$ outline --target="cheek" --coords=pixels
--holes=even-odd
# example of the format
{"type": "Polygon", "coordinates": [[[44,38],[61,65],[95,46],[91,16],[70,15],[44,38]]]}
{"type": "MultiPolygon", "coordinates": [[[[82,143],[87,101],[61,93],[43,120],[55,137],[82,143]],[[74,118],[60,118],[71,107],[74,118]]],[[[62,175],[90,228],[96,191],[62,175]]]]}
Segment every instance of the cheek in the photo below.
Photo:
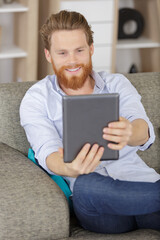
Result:
{"type": "Polygon", "coordinates": [[[54,67],[55,65],[56,69],[60,69],[63,65],[64,67],[64,61],[63,60],[56,57],[55,59],[53,56],[54,67]]]}
{"type": "Polygon", "coordinates": [[[83,55],[85,56],[81,56],[78,58],[79,62],[79,63],[88,64],[88,63],[90,60],[90,55],[88,54],[83,55]]]}
{"type": "Polygon", "coordinates": [[[67,65],[67,59],[62,57],[61,58],[57,58],[55,62],[55,64],[56,64],[58,68],[60,68],[65,65],[67,65]]]}
{"type": "Polygon", "coordinates": [[[86,57],[86,58],[89,62],[92,57],[92,55],[89,51],[86,57]]]}

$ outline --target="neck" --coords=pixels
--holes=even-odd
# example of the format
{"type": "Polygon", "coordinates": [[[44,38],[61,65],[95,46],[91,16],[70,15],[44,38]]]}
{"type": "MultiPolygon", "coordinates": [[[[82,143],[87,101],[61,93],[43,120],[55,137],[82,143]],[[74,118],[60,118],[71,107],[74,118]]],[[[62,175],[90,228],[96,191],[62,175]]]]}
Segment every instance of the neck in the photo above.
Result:
{"type": "Polygon", "coordinates": [[[62,85],[61,87],[64,92],[68,95],[83,95],[92,94],[94,89],[95,81],[91,76],[88,76],[88,77],[82,88],[75,90],[67,88],[66,88],[62,85]]]}

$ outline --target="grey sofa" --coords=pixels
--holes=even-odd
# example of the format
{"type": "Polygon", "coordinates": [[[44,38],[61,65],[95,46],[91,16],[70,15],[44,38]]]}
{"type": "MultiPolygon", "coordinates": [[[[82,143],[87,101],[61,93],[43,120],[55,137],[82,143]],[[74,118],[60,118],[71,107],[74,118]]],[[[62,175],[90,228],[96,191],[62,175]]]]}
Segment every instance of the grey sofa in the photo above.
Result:
{"type": "MultiPolygon", "coordinates": [[[[148,229],[146,230],[142,229],[124,234],[98,234],[84,230],[79,226],[75,216],[70,217],[68,205],[66,198],[60,189],[47,174],[33,163],[27,157],[27,151],[29,146],[24,131],[21,127],[19,121],[19,106],[22,98],[26,91],[34,82],[26,82],[24,83],[12,83],[0,84],[0,240],[25,240],[56,239],[71,240],[75,239],[80,240],[84,239],[89,240],[95,239],[104,240],[130,240],[142,239],[149,240],[156,240],[160,239],[160,232],[148,229]]],[[[153,146],[146,151],[140,153],[141,157],[146,161],[149,166],[153,167],[160,173],[160,84],[160,73],[141,73],[127,76],[135,86],[142,96],[142,101],[150,118],[154,125],[156,134],[156,140],[153,146]]]]}

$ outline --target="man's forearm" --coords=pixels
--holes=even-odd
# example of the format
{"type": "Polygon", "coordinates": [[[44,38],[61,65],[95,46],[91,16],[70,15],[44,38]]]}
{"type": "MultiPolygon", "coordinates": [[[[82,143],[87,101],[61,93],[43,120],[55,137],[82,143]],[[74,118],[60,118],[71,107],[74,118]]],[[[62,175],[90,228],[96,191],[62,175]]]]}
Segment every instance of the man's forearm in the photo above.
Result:
{"type": "Polygon", "coordinates": [[[50,170],[56,174],[58,175],[65,176],[66,176],[66,167],[62,157],[61,157],[59,152],[55,152],[53,153],[52,153],[47,157],[46,162],[47,166],[49,169],[50,170]]]}
{"type": "Polygon", "coordinates": [[[149,138],[149,130],[148,125],[146,121],[142,119],[138,119],[134,120],[131,124],[132,124],[132,135],[128,143],[128,145],[133,146],[137,146],[145,144],[149,138]]]}
{"type": "Polygon", "coordinates": [[[65,163],[63,160],[63,151],[60,147],[59,152],[55,152],[49,155],[46,160],[47,167],[53,172],[58,175],[64,176],[75,177],[76,177],[82,174],[87,174],[93,172],[100,163],[104,150],[105,149],[97,144],[95,144],[92,146],[87,143],[82,148],[73,161],[69,163],[65,163]]]}

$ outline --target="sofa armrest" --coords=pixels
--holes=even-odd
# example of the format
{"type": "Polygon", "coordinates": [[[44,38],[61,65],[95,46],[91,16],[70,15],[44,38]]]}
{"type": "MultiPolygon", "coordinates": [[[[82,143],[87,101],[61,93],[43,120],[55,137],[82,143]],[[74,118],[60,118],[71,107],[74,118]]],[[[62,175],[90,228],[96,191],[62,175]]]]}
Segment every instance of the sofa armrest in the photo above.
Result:
{"type": "Polygon", "coordinates": [[[42,170],[21,153],[5,144],[0,143],[0,209],[0,239],[26,239],[24,240],[33,239],[55,239],[67,237],[69,236],[69,212],[68,203],[64,194],[55,182],[42,170]]]}

